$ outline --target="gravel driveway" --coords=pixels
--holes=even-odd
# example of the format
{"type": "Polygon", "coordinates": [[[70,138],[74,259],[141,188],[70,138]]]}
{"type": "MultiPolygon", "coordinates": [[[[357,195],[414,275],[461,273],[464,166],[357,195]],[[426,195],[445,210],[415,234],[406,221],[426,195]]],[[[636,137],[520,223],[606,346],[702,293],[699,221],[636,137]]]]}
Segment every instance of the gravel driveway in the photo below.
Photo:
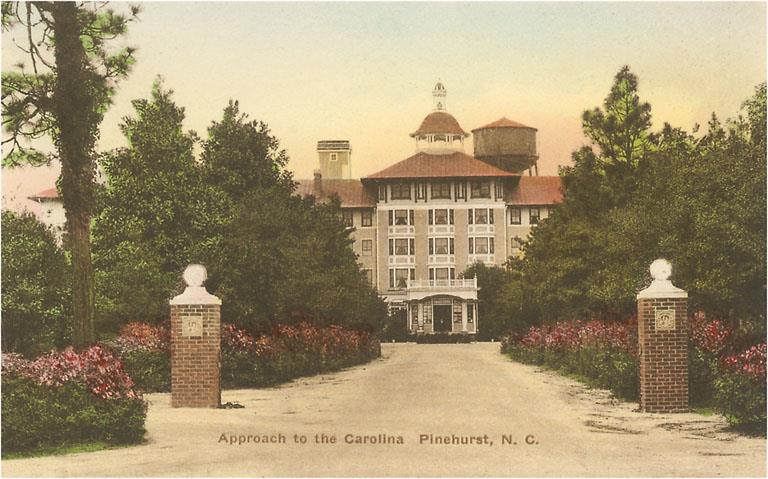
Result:
{"type": "Polygon", "coordinates": [[[497,342],[455,345],[384,344],[381,360],[338,373],[318,376],[270,389],[223,391],[222,400],[242,403],[243,409],[170,409],[168,394],[150,394],[146,445],[74,455],[3,461],[3,476],[766,476],[765,439],[743,437],[727,432],[723,418],[684,414],[642,414],[634,411],[636,404],[616,402],[605,391],[591,390],[558,375],[509,361],[499,354],[497,342]]]}

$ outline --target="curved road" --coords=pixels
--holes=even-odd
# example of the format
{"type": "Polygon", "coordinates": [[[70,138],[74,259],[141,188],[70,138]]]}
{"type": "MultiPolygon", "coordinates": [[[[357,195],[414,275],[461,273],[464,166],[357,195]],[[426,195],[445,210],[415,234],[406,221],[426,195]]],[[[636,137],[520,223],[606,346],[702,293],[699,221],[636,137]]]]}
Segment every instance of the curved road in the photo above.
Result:
{"type": "Polygon", "coordinates": [[[765,476],[765,439],[741,437],[726,431],[722,419],[691,414],[642,414],[634,411],[635,404],[615,402],[606,392],[591,390],[555,374],[506,360],[498,351],[497,342],[459,345],[384,344],[382,360],[337,373],[299,380],[273,389],[223,391],[223,401],[240,402],[245,408],[224,410],[170,409],[168,394],[151,394],[146,445],[64,456],[3,461],[3,476],[719,476],[765,476]]]}

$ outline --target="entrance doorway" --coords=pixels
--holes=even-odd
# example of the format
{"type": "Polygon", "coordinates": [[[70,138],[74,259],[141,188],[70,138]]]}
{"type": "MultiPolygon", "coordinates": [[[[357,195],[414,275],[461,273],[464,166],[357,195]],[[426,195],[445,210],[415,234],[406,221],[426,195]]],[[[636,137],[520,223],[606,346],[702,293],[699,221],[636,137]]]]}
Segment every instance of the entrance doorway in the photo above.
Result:
{"type": "Polygon", "coordinates": [[[452,313],[452,305],[433,305],[434,332],[450,332],[452,327],[451,317],[452,313]]]}

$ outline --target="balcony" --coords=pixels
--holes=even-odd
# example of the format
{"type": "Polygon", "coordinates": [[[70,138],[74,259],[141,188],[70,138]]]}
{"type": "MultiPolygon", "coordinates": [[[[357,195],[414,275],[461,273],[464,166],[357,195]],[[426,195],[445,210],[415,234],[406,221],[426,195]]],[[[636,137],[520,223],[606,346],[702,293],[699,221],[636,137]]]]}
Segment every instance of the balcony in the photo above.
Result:
{"type": "Polygon", "coordinates": [[[430,296],[441,295],[448,295],[466,299],[476,300],[478,288],[476,278],[468,279],[451,279],[429,280],[410,280],[407,282],[406,295],[406,301],[411,300],[420,300],[430,296]]]}

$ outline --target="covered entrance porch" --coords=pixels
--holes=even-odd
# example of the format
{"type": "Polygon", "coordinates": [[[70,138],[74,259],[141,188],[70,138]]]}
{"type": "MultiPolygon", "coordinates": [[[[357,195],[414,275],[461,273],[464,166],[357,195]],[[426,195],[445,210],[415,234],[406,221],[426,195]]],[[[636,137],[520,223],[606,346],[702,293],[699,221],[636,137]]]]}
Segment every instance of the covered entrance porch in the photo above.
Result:
{"type": "Polygon", "coordinates": [[[410,333],[418,335],[461,334],[474,336],[478,333],[477,288],[476,278],[452,280],[410,280],[407,285],[405,302],[407,308],[408,328],[410,333]]]}

